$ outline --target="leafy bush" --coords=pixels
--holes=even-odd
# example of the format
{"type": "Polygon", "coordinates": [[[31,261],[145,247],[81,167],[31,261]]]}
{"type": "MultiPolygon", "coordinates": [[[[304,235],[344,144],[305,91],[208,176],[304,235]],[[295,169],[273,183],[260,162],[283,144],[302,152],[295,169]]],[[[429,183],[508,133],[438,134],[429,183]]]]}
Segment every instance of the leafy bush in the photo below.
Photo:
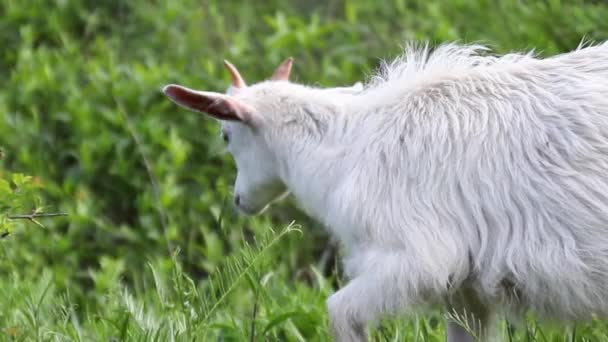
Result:
{"type": "MultiPolygon", "coordinates": [[[[169,1],[5,0],[0,3],[0,114],[0,145],[5,155],[0,160],[0,169],[34,175],[41,188],[34,189],[51,211],[66,211],[70,218],[46,222],[47,229],[19,229],[0,242],[0,276],[3,287],[0,305],[0,333],[18,338],[71,339],[184,339],[199,332],[187,323],[199,321],[202,307],[195,307],[210,289],[209,277],[227,257],[241,254],[245,245],[265,235],[269,226],[282,227],[294,219],[303,226],[304,235],[288,234],[263,254],[265,262],[245,274],[206,327],[208,335],[231,340],[247,340],[252,333],[262,340],[327,340],[324,298],[340,284],[340,272],[335,266],[335,248],[319,225],[305,217],[291,202],[283,203],[262,217],[245,221],[230,205],[235,166],[223,152],[217,124],[175,107],[160,94],[161,85],[176,82],[207,90],[225,91],[229,79],[221,64],[225,57],[236,64],[250,84],[268,77],[284,57],[295,56],[294,80],[310,84],[338,86],[361,80],[372,72],[379,59],[396,56],[406,40],[487,42],[501,52],[533,48],[545,55],[575,48],[582,38],[603,40],[608,36],[608,5],[600,1],[559,1],[393,0],[376,3],[362,0],[233,2],[227,1],[169,1]]],[[[390,321],[376,335],[439,340],[444,335],[437,316],[430,320],[390,321]]],[[[576,333],[591,340],[606,339],[605,326],[597,324],[576,333]]],[[[7,202],[7,182],[12,178],[7,171],[0,171],[0,203],[7,202]]],[[[36,208],[36,200],[21,204],[27,212],[36,208]]]]}

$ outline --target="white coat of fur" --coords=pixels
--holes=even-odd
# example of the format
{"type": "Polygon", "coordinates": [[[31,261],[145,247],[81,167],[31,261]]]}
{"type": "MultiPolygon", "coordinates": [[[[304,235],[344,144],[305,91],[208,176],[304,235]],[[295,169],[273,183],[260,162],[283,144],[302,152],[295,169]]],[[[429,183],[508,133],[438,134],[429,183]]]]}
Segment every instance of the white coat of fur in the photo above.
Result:
{"type": "Polygon", "coordinates": [[[447,304],[459,312],[470,311],[485,325],[496,311],[518,314],[530,309],[540,317],[568,321],[586,319],[593,314],[608,316],[608,42],[545,59],[530,54],[488,55],[485,47],[448,44],[435,48],[410,46],[402,57],[385,66],[361,91],[341,91],[313,88],[287,82],[266,81],[249,87],[233,97],[255,109],[260,119],[255,128],[236,122],[223,122],[223,128],[231,137],[230,147],[239,168],[236,190],[249,214],[257,211],[286,191],[293,194],[309,214],[321,220],[342,243],[346,254],[344,262],[350,282],[328,300],[331,327],[338,341],[365,341],[365,327],[387,314],[410,313],[433,304],[447,304]],[[272,184],[274,189],[266,191],[260,184],[272,184]]]}

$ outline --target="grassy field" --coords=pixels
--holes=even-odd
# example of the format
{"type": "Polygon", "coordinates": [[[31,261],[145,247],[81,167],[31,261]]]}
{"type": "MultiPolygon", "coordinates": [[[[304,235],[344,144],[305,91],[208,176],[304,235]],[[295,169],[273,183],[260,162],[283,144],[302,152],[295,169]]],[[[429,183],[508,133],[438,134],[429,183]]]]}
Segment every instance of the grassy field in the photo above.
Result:
{"type": "MultiPolygon", "coordinates": [[[[339,250],[320,225],[304,216],[291,199],[258,218],[245,220],[230,205],[235,166],[224,152],[217,124],[176,107],[159,92],[164,83],[179,83],[196,88],[224,91],[230,83],[221,61],[226,58],[236,64],[250,84],[268,77],[286,56],[295,56],[294,81],[323,86],[340,86],[367,78],[383,58],[396,57],[407,40],[481,42],[500,52],[534,49],[543,56],[573,49],[583,40],[608,40],[608,5],[605,1],[425,0],[350,1],[346,0],[276,0],[243,2],[202,0],[169,1],[6,0],[0,1],[0,235],[0,341],[329,341],[324,300],[344,282],[338,260],[339,250]],[[34,211],[65,212],[68,216],[33,220],[8,218],[16,214],[30,214],[34,211]]],[[[608,323],[597,321],[568,327],[539,325],[531,318],[512,330],[503,323],[505,336],[512,341],[608,341],[608,323]]],[[[402,317],[384,321],[372,334],[377,341],[440,341],[445,338],[443,312],[432,312],[422,317],[402,317]]]]}

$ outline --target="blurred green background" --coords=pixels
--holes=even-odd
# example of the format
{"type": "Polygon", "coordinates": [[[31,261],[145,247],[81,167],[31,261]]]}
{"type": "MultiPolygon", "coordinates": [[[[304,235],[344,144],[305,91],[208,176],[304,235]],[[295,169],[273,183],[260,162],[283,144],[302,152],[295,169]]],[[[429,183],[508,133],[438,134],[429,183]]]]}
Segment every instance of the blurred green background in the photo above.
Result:
{"type": "MultiPolygon", "coordinates": [[[[533,49],[544,56],[576,48],[582,39],[602,41],[608,38],[608,5],[607,1],[425,0],[356,1],[352,0],[182,1],[157,0],[123,1],[61,0],[1,0],[0,7],[0,179],[10,180],[12,172],[32,175],[39,188],[19,202],[0,205],[0,224],[14,225],[12,233],[0,240],[0,340],[165,341],[169,340],[328,341],[325,300],[343,281],[336,258],[337,248],[318,224],[305,217],[290,199],[254,220],[240,217],[231,204],[231,189],[235,174],[234,163],[224,151],[217,123],[177,107],[161,95],[160,88],[170,82],[223,93],[230,82],[221,60],[232,60],[250,84],[268,78],[276,66],[289,55],[295,58],[292,81],[321,86],[342,86],[366,79],[382,59],[396,57],[407,41],[486,43],[500,53],[533,49]],[[43,220],[45,229],[27,221],[11,222],[6,215],[28,213],[42,205],[45,212],[67,212],[69,217],[43,220]],[[303,233],[281,231],[294,219],[303,233]]],[[[372,332],[376,340],[443,340],[441,313],[431,313],[424,318],[393,319],[372,332]]],[[[608,340],[608,328],[597,322],[580,327],[548,330],[542,333],[546,341],[608,340]]],[[[510,335],[514,340],[542,340],[534,322],[510,335]]]]}

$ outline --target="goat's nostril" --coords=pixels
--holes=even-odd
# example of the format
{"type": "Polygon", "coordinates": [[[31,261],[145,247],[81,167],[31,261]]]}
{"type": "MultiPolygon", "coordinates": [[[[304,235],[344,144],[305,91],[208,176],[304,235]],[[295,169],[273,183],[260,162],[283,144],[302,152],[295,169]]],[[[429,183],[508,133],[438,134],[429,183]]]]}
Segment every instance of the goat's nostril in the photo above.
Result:
{"type": "Polygon", "coordinates": [[[238,195],[236,195],[234,201],[234,202],[238,207],[240,204],[240,196],[238,195]]]}

